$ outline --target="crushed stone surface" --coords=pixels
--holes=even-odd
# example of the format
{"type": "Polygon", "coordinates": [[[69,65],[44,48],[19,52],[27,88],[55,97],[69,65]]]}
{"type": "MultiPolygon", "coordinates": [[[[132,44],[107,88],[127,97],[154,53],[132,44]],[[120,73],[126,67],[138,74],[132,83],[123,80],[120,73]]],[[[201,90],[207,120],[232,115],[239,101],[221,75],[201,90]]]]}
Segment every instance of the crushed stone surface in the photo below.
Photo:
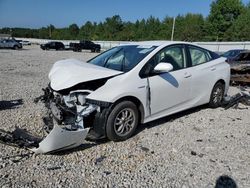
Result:
{"type": "MultiPolygon", "coordinates": [[[[213,188],[217,185],[237,185],[237,187],[250,188],[250,110],[245,106],[240,106],[240,109],[232,109],[226,110],[222,108],[212,109],[206,106],[202,106],[139,126],[137,134],[128,140],[121,142],[102,141],[97,143],[85,141],[81,147],[51,155],[38,155],[26,150],[0,144],[0,187],[150,187],[213,188]]],[[[17,127],[25,129],[35,135],[41,135],[43,126],[42,117],[47,112],[42,103],[34,104],[33,99],[42,94],[42,89],[48,85],[48,73],[54,62],[64,59],[73,58],[85,61],[98,54],[85,51],[80,53],[69,51],[43,51],[37,46],[33,45],[17,51],[4,49],[0,49],[0,128],[11,132],[17,127]]],[[[229,95],[237,92],[236,87],[230,87],[229,95]]]]}

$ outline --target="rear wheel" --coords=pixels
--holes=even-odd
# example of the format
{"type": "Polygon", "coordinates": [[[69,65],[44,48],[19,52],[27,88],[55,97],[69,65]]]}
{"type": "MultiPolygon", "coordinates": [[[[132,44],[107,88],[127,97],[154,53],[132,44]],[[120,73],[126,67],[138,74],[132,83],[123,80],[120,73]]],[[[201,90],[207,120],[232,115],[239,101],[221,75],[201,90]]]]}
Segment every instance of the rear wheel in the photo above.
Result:
{"type": "Polygon", "coordinates": [[[119,103],[114,107],[109,116],[107,122],[106,129],[106,133],[108,138],[113,141],[122,141],[127,139],[131,137],[135,132],[136,128],[138,124],[138,111],[136,105],[130,101],[124,101],[120,103],[119,103]]]}
{"type": "Polygon", "coordinates": [[[209,106],[213,108],[217,108],[217,107],[221,106],[223,99],[225,88],[224,84],[220,82],[217,82],[213,88],[213,89],[210,96],[209,106]]]}
{"type": "Polygon", "coordinates": [[[13,48],[16,50],[18,50],[18,46],[16,44],[13,48]]]}

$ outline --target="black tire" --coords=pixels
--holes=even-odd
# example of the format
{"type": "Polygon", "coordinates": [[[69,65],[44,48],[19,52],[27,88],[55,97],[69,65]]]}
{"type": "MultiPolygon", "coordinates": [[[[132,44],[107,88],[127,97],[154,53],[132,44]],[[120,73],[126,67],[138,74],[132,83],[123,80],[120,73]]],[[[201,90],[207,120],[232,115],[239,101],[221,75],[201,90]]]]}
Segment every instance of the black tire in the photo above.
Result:
{"type": "Polygon", "coordinates": [[[139,115],[138,114],[138,110],[136,106],[133,102],[129,101],[124,101],[122,102],[117,104],[112,110],[108,117],[106,127],[106,132],[108,139],[112,140],[113,141],[121,141],[125,140],[129,138],[134,134],[138,124],[138,119],[139,115]]]}
{"type": "Polygon", "coordinates": [[[16,44],[13,48],[14,50],[18,50],[19,49],[17,45],[16,44]]]}
{"type": "Polygon", "coordinates": [[[214,86],[210,96],[209,107],[214,108],[216,108],[222,105],[224,94],[225,89],[225,85],[223,83],[219,82],[217,82],[214,86]]]}
{"type": "Polygon", "coordinates": [[[98,48],[94,51],[98,53],[100,52],[100,49],[98,48]]]}

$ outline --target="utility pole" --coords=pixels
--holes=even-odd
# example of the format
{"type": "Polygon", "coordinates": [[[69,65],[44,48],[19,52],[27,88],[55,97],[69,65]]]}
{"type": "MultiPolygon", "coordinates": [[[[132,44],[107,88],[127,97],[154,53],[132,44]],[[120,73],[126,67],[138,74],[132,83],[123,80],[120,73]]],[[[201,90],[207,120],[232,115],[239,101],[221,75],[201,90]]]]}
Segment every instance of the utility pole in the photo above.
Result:
{"type": "Polygon", "coordinates": [[[173,23],[172,30],[171,41],[175,40],[174,39],[175,25],[175,17],[173,17],[173,23]]]}
{"type": "Polygon", "coordinates": [[[49,37],[51,40],[51,34],[52,36],[51,31],[51,23],[49,26],[49,37]]]}

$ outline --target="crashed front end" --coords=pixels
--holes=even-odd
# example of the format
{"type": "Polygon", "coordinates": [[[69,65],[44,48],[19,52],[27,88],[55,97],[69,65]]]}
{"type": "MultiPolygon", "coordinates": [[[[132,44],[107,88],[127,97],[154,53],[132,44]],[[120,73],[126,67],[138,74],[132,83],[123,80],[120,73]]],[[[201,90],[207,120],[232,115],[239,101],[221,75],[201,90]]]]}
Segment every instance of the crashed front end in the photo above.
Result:
{"type": "Polygon", "coordinates": [[[44,140],[39,143],[39,147],[31,149],[33,151],[37,153],[45,153],[58,151],[73,148],[78,146],[82,144],[88,133],[90,128],[91,124],[90,120],[94,118],[95,114],[99,111],[100,113],[100,107],[94,104],[86,103],[85,98],[93,91],[89,90],[77,90],[69,92],[67,95],[63,95],[58,92],[54,91],[49,87],[44,90],[44,95],[39,98],[45,103],[46,108],[48,108],[48,117],[44,117],[45,129],[48,134],[44,140]]]}
{"type": "Polygon", "coordinates": [[[52,68],[49,74],[50,83],[48,87],[44,89],[44,93],[41,97],[37,98],[36,103],[40,100],[44,102],[46,107],[48,110],[48,116],[44,118],[45,129],[48,134],[44,140],[39,143],[39,147],[31,149],[37,153],[45,153],[58,151],[73,148],[81,145],[91,130],[91,136],[96,138],[105,137],[105,123],[108,110],[111,105],[111,103],[87,99],[87,96],[104,85],[107,81],[109,79],[116,75],[120,74],[120,72],[78,61],[78,60],[71,59],[69,60],[63,60],[55,63],[52,68]]]}

